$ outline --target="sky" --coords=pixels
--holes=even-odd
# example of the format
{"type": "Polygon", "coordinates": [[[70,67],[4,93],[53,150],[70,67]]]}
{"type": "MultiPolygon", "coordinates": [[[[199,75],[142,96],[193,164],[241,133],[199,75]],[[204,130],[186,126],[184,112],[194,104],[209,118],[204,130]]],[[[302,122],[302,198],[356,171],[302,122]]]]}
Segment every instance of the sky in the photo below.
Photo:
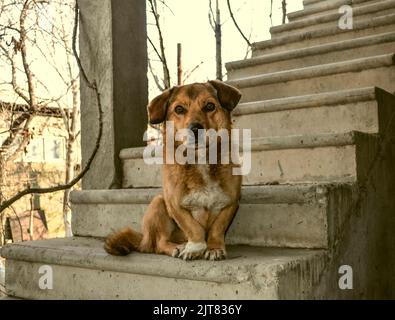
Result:
{"type": "MultiPolygon", "coordinates": [[[[59,102],[64,107],[71,107],[72,103],[72,99],[71,90],[69,90],[71,79],[78,75],[78,69],[72,54],[66,54],[67,52],[62,41],[59,40],[62,35],[59,31],[54,31],[64,28],[65,32],[64,38],[70,48],[74,22],[74,11],[73,6],[74,0],[63,0],[58,2],[56,1],[48,2],[48,5],[33,7],[37,10],[30,9],[26,19],[27,39],[27,60],[35,79],[34,82],[39,100],[44,99],[54,100],[60,97],[59,102]],[[67,61],[68,56],[73,75],[69,75],[67,61]]],[[[10,83],[12,76],[10,62],[1,51],[0,60],[0,100],[8,102],[25,103],[25,101],[17,97],[10,83]]],[[[0,16],[0,25],[6,25],[13,24],[13,27],[19,28],[19,19],[23,2],[24,1],[20,1],[16,4],[10,5],[15,1],[11,0],[3,0],[5,6],[8,5],[7,9],[0,16]]],[[[24,71],[20,52],[15,57],[17,83],[27,95],[27,89],[26,74],[24,71]]],[[[6,48],[9,52],[13,52],[12,37],[19,40],[19,33],[8,30],[5,36],[0,39],[2,46],[6,48]]],[[[58,106],[52,103],[51,106],[58,106]]]]}
{"type": "MultiPolygon", "coordinates": [[[[183,68],[186,72],[203,62],[196,72],[186,81],[187,83],[203,81],[215,78],[216,73],[215,66],[215,37],[208,18],[209,0],[165,0],[166,6],[161,5],[159,9],[164,37],[167,57],[173,85],[176,85],[176,71],[177,43],[182,43],[183,59],[183,68]]],[[[251,42],[255,42],[270,39],[270,29],[271,25],[270,12],[271,0],[231,0],[232,11],[241,28],[247,37],[251,35],[251,42]]],[[[222,18],[223,49],[223,63],[244,59],[247,51],[247,44],[235,27],[229,15],[226,0],[219,0],[222,18]]],[[[273,14],[272,19],[273,25],[281,24],[282,17],[281,0],[273,0],[273,14]]],[[[158,34],[153,23],[152,15],[148,11],[148,32],[151,39],[157,44],[158,34]]],[[[302,10],[302,0],[288,0],[287,12],[302,10]]],[[[151,46],[148,46],[149,56],[156,61],[154,70],[159,77],[164,78],[157,58],[151,46]]],[[[150,75],[150,99],[160,92],[154,83],[150,75]]],[[[213,8],[216,2],[213,0],[213,8]]],[[[227,72],[224,67],[224,74],[227,72]]]]}
{"type": "MultiPolygon", "coordinates": [[[[171,73],[172,85],[176,85],[176,72],[177,42],[182,44],[183,58],[183,69],[187,73],[199,65],[199,67],[185,83],[202,82],[215,78],[216,73],[215,66],[215,36],[208,19],[209,5],[209,0],[157,0],[169,68],[171,73]]],[[[231,0],[232,9],[238,23],[245,34],[250,37],[250,42],[262,41],[270,38],[270,26],[281,24],[282,17],[281,0],[273,0],[273,14],[271,22],[270,15],[271,0],[231,0]]],[[[247,45],[235,27],[229,15],[226,0],[219,0],[221,12],[223,42],[222,46],[223,56],[223,63],[244,59],[247,51],[247,45]]],[[[64,86],[60,86],[60,79],[56,70],[48,64],[48,58],[45,51],[40,53],[32,49],[28,52],[33,56],[32,67],[37,76],[48,88],[53,97],[57,97],[65,92],[64,86]]],[[[4,101],[14,101],[14,95],[9,86],[1,84],[3,80],[9,80],[11,74],[8,65],[8,61],[0,60],[0,95],[4,101]]],[[[148,34],[159,49],[158,34],[154,24],[154,20],[147,0],[147,18],[148,34]]],[[[163,78],[161,63],[148,42],[148,51],[153,67],[153,71],[159,78],[163,78]]],[[[287,0],[287,11],[290,12],[302,9],[302,0],[287,0]]],[[[149,72],[149,98],[151,99],[160,93],[149,72]]],[[[55,61],[51,64],[60,67],[65,65],[65,56],[58,53],[54,57],[55,61]]],[[[56,21],[56,17],[49,17],[55,14],[50,12],[40,17],[43,22],[48,19],[56,21]]],[[[70,29],[70,35],[73,24],[73,11],[66,17],[71,21],[67,25],[70,29]]],[[[69,104],[70,94],[64,100],[65,105],[69,104]]],[[[34,16],[29,16],[30,22],[35,23],[34,16]]],[[[22,81],[25,77],[21,74],[17,76],[22,81]]],[[[214,8],[216,0],[212,0],[214,8]]],[[[227,74],[224,66],[223,73],[227,74]]],[[[3,19],[8,19],[4,14],[3,19]]],[[[44,90],[44,96],[48,95],[44,90]]]]}

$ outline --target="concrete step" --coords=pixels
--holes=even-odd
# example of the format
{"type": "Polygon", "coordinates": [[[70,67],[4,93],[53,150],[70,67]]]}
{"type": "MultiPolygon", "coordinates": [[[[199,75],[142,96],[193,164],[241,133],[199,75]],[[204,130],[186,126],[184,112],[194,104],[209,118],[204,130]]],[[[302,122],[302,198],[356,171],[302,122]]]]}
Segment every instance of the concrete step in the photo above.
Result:
{"type": "MultiPolygon", "coordinates": [[[[310,248],[329,248],[339,230],[332,222],[344,220],[338,213],[347,211],[347,207],[353,198],[353,185],[345,184],[328,185],[320,184],[316,185],[273,185],[253,187],[243,187],[239,210],[226,236],[227,244],[247,245],[271,247],[310,248]]],[[[148,189],[99,190],[73,191],[71,196],[73,216],[72,227],[74,236],[106,237],[111,231],[130,226],[136,230],[141,230],[141,221],[148,204],[154,196],[160,193],[160,189],[148,189]]]]}
{"type": "Polygon", "coordinates": [[[271,54],[266,54],[252,58],[228,63],[226,65],[229,80],[256,75],[305,67],[338,62],[347,60],[351,57],[354,59],[393,53],[395,52],[395,32],[385,33],[332,43],[271,54]]]}
{"type": "Polygon", "coordinates": [[[336,2],[336,6],[349,3],[358,4],[362,3],[375,2],[384,1],[382,0],[350,0],[340,0],[303,0],[303,5],[304,9],[310,9],[313,7],[322,6],[326,6],[330,5],[335,2],[336,2]]]}
{"type": "Polygon", "coordinates": [[[139,299],[147,300],[164,299],[195,299],[303,299],[313,298],[313,289],[317,284],[324,269],[326,258],[326,251],[317,250],[259,248],[247,247],[228,247],[229,260],[218,262],[199,260],[187,262],[162,255],[133,253],[126,257],[111,257],[102,249],[103,243],[99,239],[75,238],[46,240],[13,244],[2,248],[1,253],[6,259],[6,287],[9,295],[27,299],[139,299]],[[53,288],[49,290],[41,290],[38,284],[43,274],[38,271],[43,264],[51,268],[53,288]]]}
{"type": "Polygon", "coordinates": [[[243,94],[242,102],[246,102],[304,95],[373,86],[379,87],[391,93],[395,91],[395,53],[387,54],[357,59],[301,68],[239,78],[227,81],[228,83],[241,89],[243,94]]]}
{"type": "Polygon", "coordinates": [[[368,133],[383,133],[388,125],[388,121],[395,112],[395,97],[380,89],[371,87],[369,88],[355,89],[295,97],[274,99],[240,104],[233,112],[233,118],[234,128],[251,128],[253,137],[261,137],[284,136],[296,134],[315,134],[348,132],[353,130],[368,133]]]}
{"type": "MultiPolygon", "coordinates": [[[[277,38],[286,35],[286,36],[327,28],[336,27],[340,28],[339,25],[340,20],[344,15],[344,13],[340,13],[336,11],[332,13],[331,12],[316,16],[308,16],[302,19],[296,21],[292,21],[286,24],[271,27],[270,30],[272,38],[277,38]]],[[[379,16],[387,15],[395,12],[395,0],[384,0],[376,3],[368,3],[358,6],[352,6],[353,10],[352,12],[353,16],[353,23],[366,19],[379,16]]],[[[293,14],[289,14],[290,17],[293,14]]]]}
{"type": "MultiPolygon", "coordinates": [[[[257,185],[281,183],[334,182],[332,181],[354,182],[363,177],[365,173],[370,160],[367,155],[373,154],[377,147],[378,139],[376,135],[352,132],[339,134],[301,135],[278,137],[272,137],[253,139],[251,150],[251,171],[243,177],[243,185],[257,185]]],[[[123,188],[130,188],[160,187],[162,182],[161,173],[161,165],[152,164],[148,166],[143,158],[144,148],[122,149],[120,156],[123,163],[123,188]]],[[[243,161],[247,163],[246,154],[243,161]]]]}
{"type": "Polygon", "coordinates": [[[361,19],[354,21],[353,29],[342,30],[337,26],[321,28],[316,30],[301,32],[294,34],[284,34],[283,36],[272,39],[259,42],[253,44],[253,50],[252,55],[253,57],[265,54],[274,53],[320,45],[328,43],[332,43],[373,35],[390,32],[393,32],[395,28],[395,14],[386,14],[381,16],[361,19]]]}
{"type": "Polygon", "coordinates": [[[319,0],[317,1],[304,3],[304,9],[302,10],[291,12],[287,14],[288,20],[291,22],[298,21],[302,19],[319,16],[332,13],[337,12],[341,6],[347,5],[357,8],[361,6],[375,4],[379,4],[385,0],[319,0]]]}

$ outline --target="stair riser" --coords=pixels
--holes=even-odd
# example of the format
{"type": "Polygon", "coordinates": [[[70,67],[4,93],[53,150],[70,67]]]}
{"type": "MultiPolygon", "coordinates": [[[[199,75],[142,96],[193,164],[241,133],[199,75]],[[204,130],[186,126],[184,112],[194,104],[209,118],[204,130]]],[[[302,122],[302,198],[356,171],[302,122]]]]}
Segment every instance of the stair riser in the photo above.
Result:
{"type": "Polygon", "coordinates": [[[334,7],[338,7],[339,5],[343,5],[352,3],[356,6],[366,5],[383,1],[384,0],[344,0],[340,1],[340,0],[336,1],[336,2],[332,0],[319,0],[317,1],[309,2],[303,1],[303,6],[304,10],[314,10],[318,12],[323,12],[328,9],[333,9],[334,7]]]}
{"type": "MultiPolygon", "coordinates": [[[[226,239],[227,244],[242,244],[256,246],[304,248],[324,248],[328,247],[327,230],[327,199],[323,196],[319,203],[299,203],[295,204],[279,203],[253,204],[241,204],[238,212],[227,234],[226,239]]],[[[148,204],[82,204],[75,203],[72,205],[73,215],[72,229],[74,235],[79,236],[105,237],[114,230],[126,227],[131,227],[139,231],[141,230],[141,221],[148,204]]]]}
{"type": "MultiPolygon", "coordinates": [[[[270,183],[296,183],[341,180],[354,181],[356,176],[355,150],[355,146],[344,146],[340,147],[328,147],[316,148],[275,150],[251,152],[251,170],[249,174],[243,177],[243,185],[260,185],[270,183]],[[337,165],[340,158],[342,161],[342,166],[337,165]]],[[[153,187],[160,187],[162,184],[161,171],[161,165],[146,165],[142,159],[132,159],[124,161],[124,187],[130,188],[153,187]]]]}
{"type": "MultiPolygon", "coordinates": [[[[350,0],[319,0],[318,1],[314,1],[310,2],[303,1],[303,7],[303,11],[314,12],[325,12],[329,10],[333,10],[334,8],[338,8],[339,6],[349,4],[353,2],[350,0]]],[[[287,14],[291,16],[290,18],[292,18],[292,14],[295,14],[295,12],[291,12],[287,14]]],[[[371,2],[371,0],[366,0],[363,2],[371,2]]],[[[301,9],[300,11],[296,11],[299,13],[302,11],[301,9]]]]}
{"type": "MultiPolygon", "coordinates": [[[[274,79],[270,79],[266,78],[266,84],[252,86],[248,86],[248,82],[239,82],[236,80],[229,83],[241,88],[243,93],[242,102],[248,102],[304,95],[342,90],[346,87],[350,89],[368,87],[374,86],[379,87],[389,92],[395,92],[395,67],[381,67],[374,69],[367,69],[357,72],[350,72],[342,73],[341,69],[328,71],[329,74],[323,76],[317,75],[308,77],[308,73],[295,75],[296,80],[286,80],[286,82],[277,82],[273,83],[274,79]]],[[[284,79],[292,79],[288,77],[284,79]]]]}
{"type": "MultiPolygon", "coordinates": [[[[273,39],[294,34],[300,34],[298,33],[308,32],[325,28],[338,27],[340,20],[343,15],[339,14],[339,18],[333,21],[317,24],[312,23],[311,25],[298,28],[296,27],[289,30],[285,30],[280,32],[272,32],[271,34],[273,39]]],[[[374,12],[362,15],[354,16],[353,21],[355,23],[363,19],[367,19],[380,16],[387,14],[391,14],[395,13],[395,8],[393,7],[391,8],[387,8],[382,11],[374,12]]]]}
{"type": "Polygon", "coordinates": [[[370,1],[363,0],[355,1],[347,0],[338,2],[334,2],[325,8],[324,8],[319,4],[313,4],[305,6],[303,11],[292,12],[287,15],[289,22],[293,22],[302,20],[308,18],[312,18],[328,14],[337,13],[339,9],[342,5],[351,5],[354,9],[363,6],[374,4],[379,4],[383,2],[383,0],[368,0],[370,1]]]}
{"type": "Polygon", "coordinates": [[[296,183],[309,182],[332,181],[342,180],[349,181],[355,181],[356,175],[355,146],[346,146],[342,147],[329,147],[309,149],[297,149],[275,150],[256,152],[252,152],[251,173],[243,177],[243,185],[259,185],[269,183],[296,183]],[[339,159],[343,159],[341,168],[338,164],[339,159]]]}
{"type": "MultiPolygon", "coordinates": [[[[376,153],[378,137],[359,134],[355,136],[336,135],[327,141],[327,137],[315,138],[311,141],[307,138],[295,136],[290,140],[283,141],[283,138],[267,138],[258,143],[254,140],[251,155],[251,165],[249,173],[248,156],[241,154],[244,158],[243,170],[246,174],[243,178],[243,185],[260,185],[278,183],[303,183],[337,181],[353,182],[365,175],[368,163],[363,155],[371,155],[376,153]],[[338,166],[340,160],[342,165],[338,166]]],[[[123,158],[124,188],[140,188],[161,187],[161,165],[147,165],[143,159],[127,158],[123,158]]]]}
{"type": "Polygon", "coordinates": [[[395,23],[361,29],[347,30],[342,30],[338,29],[336,33],[328,35],[320,36],[315,36],[311,37],[307,35],[303,38],[301,37],[295,41],[286,41],[261,48],[257,48],[253,49],[252,56],[254,57],[265,54],[282,52],[295,49],[302,48],[319,45],[327,43],[336,42],[352,39],[355,39],[359,37],[374,35],[382,33],[391,32],[395,31],[395,23]]]}
{"type": "Polygon", "coordinates": [[[147,165],[143,159],[127,159],[123,161],[123,188],[133,188],[156,187],[162,187],[162,182],[161,165],[147,165]]]}
{"type": "Polygon", "coordinates": [[[239,78],[263,74],[312,66],[343,61],[347,60],[351,57],[355,59],[384,54],[395,52],[395,41],[385,43],[375,44],[343,50],[329,52],[319,53],[311,55],[283,60],[255,65],[238,69],[228,69],[228,79],[233,80],[239,78]]]}
{"type": "Polygon", "coordinates": [[[92,299],[103,300],[137,300],[191,299],[195,300],[216,299],[238,299],[278,299],[278,287],[273,280],[267,287],[256,290],[249,282],[235,283],[219,283],[208,281],[201,281],[162,277],[111,271],[107,271],[81,268],[69,266],[51,265],[53,272],[53,290],[40,290],[38,284],[40,279],[43,275],[39,273],[39,268],[44,264],[11,260],[7,260],[6,266],[7,268],[6,283],[8,294],[26,299],[63,299],[86,300],[92,299]]]}
{"type": "Polygon", "coordinates": [[[247,128],[252,129],[252,138],[261,137],[280,136],[308,134],[335,133],[354,131],[352,130],[370,133],[377,133],[379,130],[378,105],[376,101],[368,101],[332,106],[322,106],[311,108],[296,109],[274,112],[247,114],[233,117],[234,126],[238,128],[247,128]]]}

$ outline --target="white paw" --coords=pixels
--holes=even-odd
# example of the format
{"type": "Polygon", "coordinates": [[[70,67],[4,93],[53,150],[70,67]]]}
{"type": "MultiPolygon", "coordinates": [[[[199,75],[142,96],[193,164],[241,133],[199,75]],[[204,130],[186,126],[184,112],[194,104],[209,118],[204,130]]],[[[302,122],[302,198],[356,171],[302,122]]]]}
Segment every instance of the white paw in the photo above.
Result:
{"type": "Polygon", "coordinates": [[[207,244],[204,242],[190,242],[190,241],[185,244],[178,246],[174,253],[173,254],[174,257],[176,257],[180,258],[184,260],[191,260],[196,259],[202,257],[204,253],[207,248],[207,244]]]}

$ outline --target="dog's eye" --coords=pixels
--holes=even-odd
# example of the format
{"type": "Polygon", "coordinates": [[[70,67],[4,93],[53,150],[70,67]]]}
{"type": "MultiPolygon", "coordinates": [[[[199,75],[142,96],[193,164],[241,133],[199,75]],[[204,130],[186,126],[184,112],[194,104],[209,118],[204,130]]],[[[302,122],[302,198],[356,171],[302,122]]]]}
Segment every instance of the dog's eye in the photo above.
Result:
{"type": "Polygon", "coordinates": [[[216,106],[212,103],[208,103],[204,108],[203,110],[206,112],[211,112],[215,110],[216,108],[216,106]]]}
{"type": "Polygon", "coordinates": [[[185,112],[185,108],[181,106],[176,106],[175,111],[177,114],[184,114],[185,112]]]}

